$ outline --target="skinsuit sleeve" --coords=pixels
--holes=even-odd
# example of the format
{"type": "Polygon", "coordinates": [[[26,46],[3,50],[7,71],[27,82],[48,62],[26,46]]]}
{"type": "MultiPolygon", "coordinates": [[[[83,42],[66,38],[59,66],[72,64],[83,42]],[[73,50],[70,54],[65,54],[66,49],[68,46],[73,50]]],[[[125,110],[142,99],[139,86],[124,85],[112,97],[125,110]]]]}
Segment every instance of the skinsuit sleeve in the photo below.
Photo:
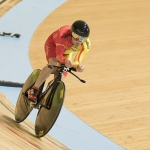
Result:
{"type": "Polygon", "coordinates": [[[77,68],[77,66],[81,63],[83,59],[89,51],[91,46],[89,38],[81,45],[81,49],[76,55],[74,61],[74,67],[77,68]]]}

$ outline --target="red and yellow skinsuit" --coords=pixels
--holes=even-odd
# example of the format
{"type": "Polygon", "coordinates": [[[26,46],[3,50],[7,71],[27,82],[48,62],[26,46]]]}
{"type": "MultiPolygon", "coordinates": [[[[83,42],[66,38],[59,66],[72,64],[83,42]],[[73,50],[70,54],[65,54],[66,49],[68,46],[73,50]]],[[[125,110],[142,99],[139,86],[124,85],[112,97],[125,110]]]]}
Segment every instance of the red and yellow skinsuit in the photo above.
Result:
{"type": "Polygon", "coordinates": [[[91,46],[89,38],[76,48],[73,45],[72,41],[72,37],[71,26],[67,25],[65,26],[64,26],[52,33],[48,38],[45,44],[45,48],[46,58],[48,62],[49,58],[54,57],[62,64],[65,64],[65,60],[67,59],[71,60],[72,58],[73,53],[76,52],[76,54],[74,60],[73,59],[74,64],[74,68],[78,68],[77,67],[81,62],[86,54],[87,54],[90,49],[90,45],[91,46]]]}

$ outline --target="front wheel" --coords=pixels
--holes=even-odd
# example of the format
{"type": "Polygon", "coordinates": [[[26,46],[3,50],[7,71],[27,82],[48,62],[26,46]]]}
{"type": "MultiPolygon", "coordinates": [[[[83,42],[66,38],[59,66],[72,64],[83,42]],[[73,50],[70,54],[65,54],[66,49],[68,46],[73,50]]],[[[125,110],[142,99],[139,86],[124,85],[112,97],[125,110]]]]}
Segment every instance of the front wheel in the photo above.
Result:
{"type": "MultiPolygon", "coordinates": [[[[58,81],[56,88],[54,91],[51,91],[51,87],[47,92],[47,93],[44,98],[45,101],[48,97],[52,100],[49,101],[51,101],[51,105],[50,109],[49,109],[45,107],[41,107],[38,114],[37,115],[35,125],[35,132],[36,136],[40,138],[41,137],[42,137],[47,134],[54,124],[58,117],[62,107],[64,101],[65,93],[65,85],[62,81],[58,81]],[[48,96],[52,93],[50,92],[54,92],[51,94],[53,95],[52,97],[48,96]]],[[[44,101],[43,102],[44,104],[44,101]]]]}

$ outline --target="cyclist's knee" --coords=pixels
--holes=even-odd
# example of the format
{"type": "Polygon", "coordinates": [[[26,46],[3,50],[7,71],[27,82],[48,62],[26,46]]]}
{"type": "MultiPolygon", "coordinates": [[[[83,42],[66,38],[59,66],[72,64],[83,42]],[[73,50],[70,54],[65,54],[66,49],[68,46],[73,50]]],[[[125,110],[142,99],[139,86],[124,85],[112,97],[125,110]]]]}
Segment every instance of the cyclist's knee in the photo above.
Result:
{"type": "Polygon", "coordinates": [[[57,66],[59,65],[59,63],[56,58],[51,57],[50,59],[49,57],[48,64],[48,65],[52,65],[57,66]]]}

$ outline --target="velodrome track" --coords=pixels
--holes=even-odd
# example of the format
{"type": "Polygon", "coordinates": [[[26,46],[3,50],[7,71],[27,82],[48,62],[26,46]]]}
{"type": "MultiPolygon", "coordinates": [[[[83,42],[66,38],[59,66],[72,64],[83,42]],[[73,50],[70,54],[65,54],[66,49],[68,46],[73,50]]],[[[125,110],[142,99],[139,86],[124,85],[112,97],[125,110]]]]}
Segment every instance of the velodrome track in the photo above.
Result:
{"type": "MultiPolygon", "coordinates": [[[[5,136],[1,142],[1,147],[4,149],[55,149],[68,149],[67,147],[74,150],[98,149],[123,150],[123,148],[118,145],[107,138],[95,130],[79,119],[64,107],[63,108],[59,118],[52,130],[50,131],[50,135],[56,139],[51,138],[48,144],[47,138],[50,138],[48,135],[40,140],[34,137],[34,125],[30,122],[31,130],[27,122],[23,123],[19,125],[14,122],[14,106],[16,102],[17,97],[20,91],[20,88],[6,87],[0,87],[3,94],[1,94],[1,105],[2,109],[1,114],[1,129],[5,136]],[[8,99],[13,105],[6,101],[8,99]],[[9,146],[9,139],[11,142],[9,146]],[[58,140],[59,142],[55,141],[58,140]],[[11,110],[11,112],[8,111],[11,110]]],[[[49,2],[48,0],[43,3],[42,1],[40,2],[25,0],[19,3],[3,16],[0,21],[0,29],[6,32],[12,31],[21,34],[21,37],[19,39],[8,37],[0,37],[1,53],[1,58],[0,65],[2,69],[0,77],[2,80],[15,82],[19,82],[23,83],[32,70],[29,60],[28,54],[29,44],[32,36],[35,30],[39,24],[48,14],[65,1],[54,2],[54,1],[49,2]]],[[[35,117],[33,113],[31,117],[34,123],[33,115],[35,117]]],[[[1,133],[1,138],[3,137],[1,133]]]]}
{"type": "MultiPolygon", "coordinates": [[[[5,72],[1,72],[1,79],[14,81],[23,82],[26,77],[32,69],[44,67],[45,56],[43,50],[43,44],[45,40],[50,33],[61,25],[69,24],[80,17],[89,22],[92,30],[91,34],[92,48],[90,52],[84,61],[86,69],[83,73],[78,75],[83,79],[87,80],[87,84],[83,85],[69,75],[65,81],[67,88],[67,94],[62,112],[54,127],[50,132],[51,136],[71,149],[80,150],[88,149],[101,150],[123,149],[134,150],[150,150],[150,132],[149,123],[150,113],[149,76],[150,52],[149,35],[150,31],[149,28],[150,4],[148,0],[142,1],[138,1],[132,0],[128,1],[108,0],[104,2],[95,0],[93,1],[85,0],[81,1],[71,0],[67,1],[58,8],[47,16],[47,7],[42,3],[30,4],[25,0],[15,7],[0,20],[0,28],[6,29],[7,31],[11,29],[15,32],[20,32],[22,36],[20,40],[9,38],[1,38],[1,47],[5,50],[3,56],[9,56],[5,58],[2,57],[0,65],[2,69],[5,64],[5,72]],[[18,13],[21,8],[24,13],[25,6],[24,4],[28,5],[26,14],[18,13]],[[72,114],[69,109],[80,118],[90,125],[89,126],[72,114]],[[16,17],[12,19],[13,11],[17,11],[15,14],[16,17]],[[16,70],[21,70],[21,73],[16,74],[16,70]],[[26,18],[25,23],[21,18],[26,18]],[[25,51],[29,48],[29,54],[25,51]],[[76,87],[76,93],[73,91],[76,87]],[[24,6],[19,8],[19,5],[24,6]],[[46,15],[44,16],[43,9],[46,15]],[[17,63],[20,59],[20,64],[17,63]],[[30,57],[30,63],[28,60],[30,57]]],[[[20,90],[19,88],[14,88],[2,87],[2,93],[11,101],[13,98],[15,100],[20,90]]],[[[54,5],[55,1],[51,1],[52,8],[55,9],[54,5]]]]}

